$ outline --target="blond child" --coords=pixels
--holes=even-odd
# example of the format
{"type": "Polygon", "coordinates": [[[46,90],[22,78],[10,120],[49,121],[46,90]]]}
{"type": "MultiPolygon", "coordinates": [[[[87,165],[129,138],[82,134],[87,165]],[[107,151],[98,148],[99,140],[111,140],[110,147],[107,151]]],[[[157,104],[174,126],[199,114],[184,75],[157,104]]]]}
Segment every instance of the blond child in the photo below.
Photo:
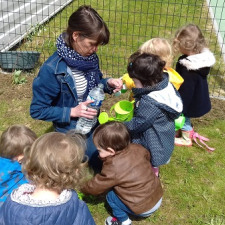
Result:
{"type": "MultiPolygon", "coordinates": [[[[215,58],[213,54],[207,47],[205,39],[199,27],[193,24],[189,24],[179,29],[176,33],[173,44],[174,52],[183,54],[180,56],[176,65],[176,69],[183,78],[184,82],[179,90],[183,103],[183,113],[185,117],[185,123],[181,131],[181,138],[175,138],[175,144],[179,146],[191,146],[193,136],[200,138],[201,141],[204,145],[204,140],[208,140],[194,132],[193,129],[190,118],[200,117],[209,112],[211,108],[207,79],[211,66],[213,66],[215,62],[215,58]]],[[[214,150],[210,148],[205,144],[208,150],[214,150]]]]}
{"type": "MultiPolygon", "coordinates": [[[[142,53],[153,54],[159,56],[165,63],[164,72],[167,72],[169,76],[169,80],[174,86],[177,90],[179,89],[183,82],[183,78],[173,69],[172,70],[171,65],[173,61],[173,52],[172,48],[170,44],[166,39],[162,38],[152,38],[144,43],[140,46],[138,51],[141,55],[142,53]]],[[[122,78],[123,81],[126,86],[126,88],[131,90],[131,89],[135,87],[135,85],[133,81],[129,76],[129,74],[124,74],[122,78]]],[[[133,100],[133,94],[132,92],[129,98],[131,100],[133,100]]]]}
{"type": "Polygon", "coordinates": [[[12,125],[2,133],[0,140],[0,166],[1,164],[0,171],[0,207],[4,202],[9,194],[16,188],[22,184],[27,183],[27,181],[24,174],[22,173],[20,164],[23,158],[23,152],[24,148],[31,146],[37,137],[33,131],[27,127],[23,125],[12,125]]]}
{"type": "Polygon", "coordinates": [[[78,199],[77,193],[73,190],[78,184],[82,175],[82,161],[84,157],[85,146],[83,138],[79,134],[74,135],[52,132],[44,135],[37,139],[30,148],[25,149],[24,156],[25,162],[23,165],[23,169],[30,183],[21,185],[18,189],[14,190],[3,205],[0,214],[0,221],[7,225],[22,224],[26,225],[31,224],[60,225],[64,224],[71,225],[94,225],[95,223],[86,204],[82,201],[78,199]]]}
{"type": "Polygon", "coordinates": [[[173,60],[173,52],[172,48],[170,44],[166,39],[162,38],[152,38],[141,45],[139,49],[140,53],[148,53],[157,55],[166,63],[165,66],[164,71],[168,73],[169,75],[169,80],[174,86],[177,90],[178,90],[183,82],[183,78],[173,69],[171,67],[173,60]]]}
{"type": "Polygon", "coordinates": [[[103,162],[103,167],[100,173],[98,174],[92,179],[86,183],[82,189],[84,193],[95,195],[98,195],[102,193],[107,192],[106,200],[112,209],[113,217],[108,217],[105,222],[106,225],[130,225],[131,221],[128,216],[129,214],[143,217],[149,216],[160,207],[163,193],[160,181],[154,174],[151,168],[149,152],[141,145],[130,143],[130,136],[125,124],[118,122],[109,122],[97,127],[93,135],[93,140],[99,152],[99,156],[103,162]]]}
{"type": "Polygon", "coordinates": [[[172,67],[171,66],[173,59],[173,53],[172,48],[168,41],[166,39],[162,38],[152,38],[141,45],[139,49],[140,53],[149,53],[157,55],[164,61],[166,62],[165,67],[166,68],[172,67]]]}

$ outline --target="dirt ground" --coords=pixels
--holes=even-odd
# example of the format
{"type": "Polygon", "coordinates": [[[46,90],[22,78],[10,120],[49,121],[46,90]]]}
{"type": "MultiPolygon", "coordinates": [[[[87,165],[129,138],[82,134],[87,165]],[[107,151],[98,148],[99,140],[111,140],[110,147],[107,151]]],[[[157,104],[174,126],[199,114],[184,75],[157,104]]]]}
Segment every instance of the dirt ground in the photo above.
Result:
{"type": "MultiPolygon", "coordinates": [[[[0,102],[3,100],[9,100],[9,101],[18,99],[19,100],[27,99],[25,100],[31,99],[32,95],[32,82],[35,76],[34,74],[26,75],[27,83],[20,85],[18,85],[12,84],[12,73],[8,73],[2,72],[0,70],[0,102]]],[[[213,98],[212,100],[211,98],[212,106],[212,110],[206,115],[198,119],[195,119],[195,122],[201,122],[202,126],[204,123],[208,123],[212,122],[215,118],[221,119],[225,119],[225,101],[213,98]]],[[[113,104],[122,99],[127,99],[128,94],[127,96],[126,94],[119,97],[109,96],[107,94],[107,97],[103,104],[102,109],[108,111],[113,104]]],[[[24,110],[22,107],[20,110],[24,110]]]]}

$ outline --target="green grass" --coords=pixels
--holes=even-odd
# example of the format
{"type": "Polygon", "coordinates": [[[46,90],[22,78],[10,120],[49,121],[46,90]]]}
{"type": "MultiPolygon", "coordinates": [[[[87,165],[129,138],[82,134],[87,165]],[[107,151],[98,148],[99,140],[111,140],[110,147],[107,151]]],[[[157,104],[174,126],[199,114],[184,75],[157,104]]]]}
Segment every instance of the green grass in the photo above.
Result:
{"type": "MultiPolygon", "coordinates": [[[[224,117],[225,102],[212,99],[213,105],[212,111],[202,118],[193,120],[195,130],[202,135],[210,138],[209,146],[216,148],[215,152],[210,153],[194,144],[193,147],[175,147],[170,163],[160,168],[160,177],[164,190],[163,203],[159,210],[150,217],[145,219],[139,220],[135,219],[133,222],[134,225],[156,224],[157,225],[186,225],[190,224],[197,225],[225,225],[225,208],[224,204],[225,194],[225,156],[224,152],[225,132],[225,115],[224,117]]],[[[34,120],[29,116],[29,109],[31,98],[31,82],[33,75],[28,76],[28,82],[22,85],[5,85],[5,87],[13,91],[13,95],[8,98],[5,88],[1,88],[0,99],[1,97],[0,120],[0,133],[9,126],[15,124],[23,124],[29,127],[36,132],[38,136],[53,130],[51,123],[34,120]],[[25,93],[25,89],[30,91],[25,93]]],[[[103,224],[106,217],[110,215],[105,205],[105,195],[93,198],[84,198],[95,220],[97,225],[103,224]]],[[[111,97],[104,101],[113,101],[108,107],[119,100],[115,97],[111,97]]]]}
{"type": "MultiPolygon", "coordinates": [[[[208,16],[204,1],[187,0],[137,1],[130,0],[108,1],[89,0],[85,1],[75,1],[43,26],[39,26],[24,42],[19,48],[28,50],[31,49],[41,52],[41,56],[39,64],[35,72],[38,72],[39,67],[50,54],[55,51],[55,40],[60,33],[66,28],[66,23],[69,16],[79,5],[85,4],[91,4],[102,16],[108,25],[111,32],[111,39],[109,44],[99,48],[99,54],[102,70],[106,76],[112,76],[117,77],[126,72],[127,59],[132,52],[136,50],[145,41],[153,37],[164,37],[171,40],[177,28],[185,24],[190,22],[198,24],[202,28],[209,43],[210,49],[215,53],[217,60],[216,65],[212,68],[209,83],[211,94],[217,96],[224,96],[225,89],[222,85],[224,82],[225,68],[217,42],[216,36],[213,31],[211,21],[208,16]]],[[[195,145],[189,148],[179,147],[175,147],[171,161],[168,165],[162,166],[160,171],[160,175],[164,190],[164,198],[161,208],[154,214],[150,217],[143,220],[134,220],[133,225],[155,224],[160,225],[225,225],[225,208],[224,204],[225,194],[225,156],[224,152],[225,130],[225,122],[224,117],[217,116],[220,110],[220,104],[216,111],[209,112],[210,117],[206,117],[203,119],[194,120],[195,129],[202,135],[211,139],[209,145],[216,148],[215,152],[209,153],[195,145]]],[[[13,96],[9,99],[1,99],[0,118],[0,133],[10,125],[18,123],[25,124],[35,131],[39,136],[52,130],[51,123],[33,120],[29,114],[30,97],[20,98],[13,96]]],[[[94,199],[86,199],[88,206],[92,213],[97,224],[104,224],[105,218],[109,215],[104,204],[104,195],[94,199]]],[[[224,107],[222,107],[222,112],[224,115],[224,107]]],[[[23,84],[22,88],[29,84],[23,84]]],[[[221,106],[225,104],[221,100],[221,106]]]]}
{"type": "Polygon", "coordinates": [[[139,46],[147,40],[154,37],[162,37],[166,38],[171,42],[176,30],[180,27],[188,23],[194,23],[199,25],[209,43],[210,49],[215,53],[217,61],[211,71],[211,75],[209,81],[209,85],[212,96],[225,96],[225,91],[224,82],[225,66],[214,30],[208,13],[208,9],[204,0],[197,1],[195,0],[184,0],[180,1],[174,0],[159,0],[161,1],[145,0],[136,1],[130,0],[118,0],[114,1],[106,0],[102,1],[94,0],[88,0],[84,1],[74,1],[62,11],[55,16],[48,22],[43,25],[38,25],[34,27],[33,33],[29,34],[24,40],[23,44],[19,47],[20,49],[33,50],[41,52],[39,67],[56,49],[55,41],[59,34],[66,29],[68,17],[82,4],[90,5],[97,10],[107,24],[111,33],[110,42],[108,45],[100,47],[98,53],[101,63],[101,69],[106,76],[119,77],[126,72],[127,59],[131,54],[139,48],[139,46]]]}

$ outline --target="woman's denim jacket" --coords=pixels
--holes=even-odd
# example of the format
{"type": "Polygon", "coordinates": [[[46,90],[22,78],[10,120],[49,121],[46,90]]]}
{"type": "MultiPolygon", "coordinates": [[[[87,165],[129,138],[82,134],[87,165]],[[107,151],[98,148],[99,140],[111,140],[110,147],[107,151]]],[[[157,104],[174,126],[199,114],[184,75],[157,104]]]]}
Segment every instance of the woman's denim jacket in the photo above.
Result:
{"type": "MultiPolygon", "coordinates": [[[[30,107],[30,114],[32,118],[47,121],[52,121],[54,127],[56,131],[62,132],[66,132],[70,130],[75,128],[76,124],[78,118],[71,118],[70,116],[71,108],[78,105],[78,100],[77,95],[76,88],[73,76],[71,71],[64,60],[56,52],[51,56],[50,56],[40,69],[38,76],[34,79],[33,84],[33,96],[32,101],[30,107]]],[[[107,82],[108,79],[103,79],[102,74],[99,69],[98,75],[100,79],[100,82],[104,84],[104,91],[108,93],[112,93],[112,89],[108,87],[107,82]]],[[[88,93],[86,90],[83,101],[85,101],[88,93]]]]}

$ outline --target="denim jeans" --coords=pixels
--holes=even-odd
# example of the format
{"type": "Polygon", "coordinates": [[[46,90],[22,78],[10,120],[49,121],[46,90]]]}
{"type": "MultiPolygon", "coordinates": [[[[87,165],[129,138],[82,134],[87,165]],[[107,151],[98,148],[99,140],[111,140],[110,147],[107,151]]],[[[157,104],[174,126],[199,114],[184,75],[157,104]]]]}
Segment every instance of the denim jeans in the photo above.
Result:
{"type": "Polygon", "coordinates": [[[128,219],[128,214],[135,215],[133,216],[147,217],[149,216],[160,207],[162,201],[162,197],[158,202],[153,208],[146,212],[141,214],[136,214],[129,209],[119,198],[112,189],[111,191],[109,191],[106,197],[108,203],[112,209],[113,215],[121,222],[122,222],[128,219]]]}
{"type": "Polygon", "coordinates": [[[191,123],[191,121],[189,117],[185,117],[185,122],[181,130],[186,131],[191,131],[193,129],[191,123]]]}
{"type": "Polygon", "coordinates": [[[92,136],[93,132],[91,132],[85,137],[87,137],[86,144],[87,144],[87,148],[85,153],[88,157],[89,158],[88,162],[90,167],[92,167],[95,172],[100,172],[102,168],[102,161],[100,160],[98,151],[96,147],[93,142],[93,138],[92,136]]]}

